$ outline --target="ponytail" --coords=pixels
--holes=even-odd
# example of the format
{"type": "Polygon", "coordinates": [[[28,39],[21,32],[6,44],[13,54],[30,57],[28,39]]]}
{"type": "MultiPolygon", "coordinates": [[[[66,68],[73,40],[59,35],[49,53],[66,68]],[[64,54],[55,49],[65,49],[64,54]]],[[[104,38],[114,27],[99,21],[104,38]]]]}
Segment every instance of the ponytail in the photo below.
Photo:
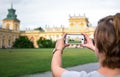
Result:
{"type": "Polygon", "coordinates": [[[114,17],[114,25],[116,36],[117,40],[116,38],[116,43],[119,43],[120,41],[120,13],[117,13],[114,17]]]}
{"type": "Polygon", "coordinates": [[[116,13],[118,14],[112,16],[108,16],[102,19],[98,22],[98,25],[95,31],[95,43],[97,48],[99,52],[102,56],[101,59],[102,57],[101,61],[102,59],[101,64],[104,68],[105,67],[112,68],[110,69],[120,68],[120,13],[116,13]]]}

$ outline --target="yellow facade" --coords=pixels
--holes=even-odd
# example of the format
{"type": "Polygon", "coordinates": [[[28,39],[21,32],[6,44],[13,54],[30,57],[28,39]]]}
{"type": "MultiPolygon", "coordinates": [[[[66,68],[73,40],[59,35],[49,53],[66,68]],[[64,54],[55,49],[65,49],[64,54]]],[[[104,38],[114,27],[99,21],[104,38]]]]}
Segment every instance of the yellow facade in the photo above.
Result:
{"type": "Polygon", "coordinates": [[[42,32],[38,30],[33,30],[21,31],[20,33],[20,21],[16,18],[15,11],[11,6],[11,9],[7,10],[10,12],[10,10],[11,10],[13,14],[11,15],[13,16],[9,16],[12,14],[8,15],[10,14],[8,12],[7,18],[4,19],[2,24],[2,28],[0,28],[0,48],[7,48],[12,47],[13,43],[16,39],[17,38],[20,36],[27,36],[29,39],[30,40],[33,42],[35,48],[38,48],[37,41],[40,37],[43,37],[47,39],[53,39],[51,40],[55,41],[60,38],[61,38],[61,37],[64,33],[73,34],[78,34],[85,33],[89,35],[91,37],[93,37],[94,29],[93,27],[88,27],[88,22],[89,24],[87,17],[83,16],[70,16],[69,23],[69,27],[67,28],[61,27],[49,28],[45,28],[45,30],[46,31],[42,32]],[[13,18],[10,18],[11,17],[13,18]]]}
{"type": "Polygon", "coordinates": [[[63,33],[61,32],[42,32],[35,30],[33,31],[26,31],[21,33],[20,35],[23,36],[27,36],[33,43],[35,48],[38,48],[37,41],[40,37],[43,37],[47,39],[53,39],[51,40],[55,41],[63,35],[63,33]]]}
{"type": "Polygon", "coordinates": [[[69,23],[70,23],[70,27],[77,27],[75,26],[82,27],[86,27],[88,23],[88,20],[86,16],[70,16],[69,23]]]}
{"type": "Polygon", "coordinates": [[[0,48],[11,48],[13,44],[13,43],[15,40],[15,39],[19,37],[19,32],[15,32],[11,30],[5,29],[0,29],[0,48]]]}
{"type": "Polygon", "coordinates": [[[20,28],[19,29],[20,23],[20,21],[14,20],[3,20],[2,28],[5,29],[11,30],[14,31],[19,32],[20,28]]]}
{"type": "Polygon", "coordinates": [[[79,34],[84,33],[88,34],[91,38],[93,38],[94,28],[92,27],[87,27],[88,23],[88,21],[86,17],[85,16],[83,17],[78,17],[80,16],[76,17],[72,16],[74,17],[70,17],[69,21],[70,25],[68,28],[60,27],[51,28],[47,28],[46,27],[45,32],[41,32],[38,30],[25,31],[19,34],[22,36],[26,36],[34,43],[34,47],[37,48],[38,48],[37,41],[40,37],[43,37],[47,39],[53,39],[51,40],[55,41],[60,38],[61,38],[61,37],[64,33],[73,34],[79,34]],[[77,24],[79,24],[79,26],[79,27],[76,28],[77,24]],[[71,23],[73,23],[75,24],[71,26],[71,23]],[[84,24],[80,24],[78,23],[83,23],[84,24]]]}
{"type": "Polygon", "coordinates": [[[18,38],[20,34],[19,29],[20,21],[14,20],[3,20],[2,28],[0,30],[0,48],[11,48],[13,44],[13,42],[14,42],[16,38],[18,38]]]}
{"type": "Polygon", "coordinates": [[[0,48],[11,48],[13,44],[13,42],[17,39],[15,38],[19,38],[20,34],[20,28],[19,30],[20,24],[20,22],[17,18],[17,14],[16,16],[15,11],[12,6],[9,10],[8,8],[8,14],[6,18],[2,20],[4,21],[2,23],[2,28],[0,28],[0,48]]]}

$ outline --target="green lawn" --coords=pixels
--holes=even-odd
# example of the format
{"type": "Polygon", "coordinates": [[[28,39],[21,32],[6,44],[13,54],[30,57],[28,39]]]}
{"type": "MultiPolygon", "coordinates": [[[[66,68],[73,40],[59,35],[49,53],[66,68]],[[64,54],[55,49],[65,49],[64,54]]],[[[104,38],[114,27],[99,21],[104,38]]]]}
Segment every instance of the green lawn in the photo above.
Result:
{"type": "MultiPolygon", "coordinates": [[[[50,67],[52,55],[52,50],[54,49],[0,49],[0,77],[13,77],[26,74],[29,74],[42,72],[50,70],[50,67]]],[[[93,62],[97,61],[97,60],[94,53],[91,51],[87,49],[82,49],[78,48],[80,49],[66,49],[64,50],[63,59],[63,65],[64,67],[68,67],[77,65],[87,63],[93,62]]]]}

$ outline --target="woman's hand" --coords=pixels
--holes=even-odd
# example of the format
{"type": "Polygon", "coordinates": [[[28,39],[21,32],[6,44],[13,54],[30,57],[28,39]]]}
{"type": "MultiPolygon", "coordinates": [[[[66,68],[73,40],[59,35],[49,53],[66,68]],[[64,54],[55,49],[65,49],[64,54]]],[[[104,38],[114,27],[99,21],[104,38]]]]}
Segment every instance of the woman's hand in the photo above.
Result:
{"type": "Polygon", "coordinates": [[[84,44],[81,44],[82,47],[85,47],[90,49],[94,51],[95,51],[95,45],[93,44],[93,40],[92,39],[87,36],[89,35],[83,34],[85,36],[85,40],[84,44]]]}
{"type": "Polygon", "coordinates": [[[70,46],[67,44],[65,44],[65,40],[66,34],[64,34],[61,39],[58,39],[55,46],[56,49],[60,49],[63,50],[66,46],[70,46]]]}

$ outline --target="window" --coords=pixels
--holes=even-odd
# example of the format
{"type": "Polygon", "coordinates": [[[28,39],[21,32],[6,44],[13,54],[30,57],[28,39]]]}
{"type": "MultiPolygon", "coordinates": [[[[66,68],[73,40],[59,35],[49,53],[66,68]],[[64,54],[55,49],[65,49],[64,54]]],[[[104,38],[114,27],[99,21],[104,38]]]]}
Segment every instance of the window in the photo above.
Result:
{"type": "Polygon", "coordinates": [[[14,42],[16,40],[16,36],[14,36],[13,40],[14,38],[14,42]]]}
{"type": "Polygon", "coordinates": [[[8,46],[10,46],[10,40],[8,38],[8,46]]]}
{"type": "Polygon", "coordinates": [[[73,24],[72,22],[70,25],[71,27],[75,25],[73,24]]]}
{"type": "Polygon", "coordinates": [[[19,30],[17,28],[17,24],[15,24],[15,31],[19,30]]]}
{"type": "Polygon", "coordinates": [[[2,39],[2,48],[5,48],[5,43],[4,45],[5,39],[4,41],[5,37],[3,34],[2,39]]]}
{"type": "Polygon", "coordinates": [[[10,24],[7,24],[6,27],[6,29],[10,29],[10,24]]]}
{"type": "Polygon", "coordinates": [[[4,39],[2,39],[2,48],[5,48],[4,43],[4,39]]]}
{"type": "Polygon", "coordinates": [[[11,46],[11,40],[12,36],[9,36],[8,41],[8,48],[12,47],[11,46]]]}

